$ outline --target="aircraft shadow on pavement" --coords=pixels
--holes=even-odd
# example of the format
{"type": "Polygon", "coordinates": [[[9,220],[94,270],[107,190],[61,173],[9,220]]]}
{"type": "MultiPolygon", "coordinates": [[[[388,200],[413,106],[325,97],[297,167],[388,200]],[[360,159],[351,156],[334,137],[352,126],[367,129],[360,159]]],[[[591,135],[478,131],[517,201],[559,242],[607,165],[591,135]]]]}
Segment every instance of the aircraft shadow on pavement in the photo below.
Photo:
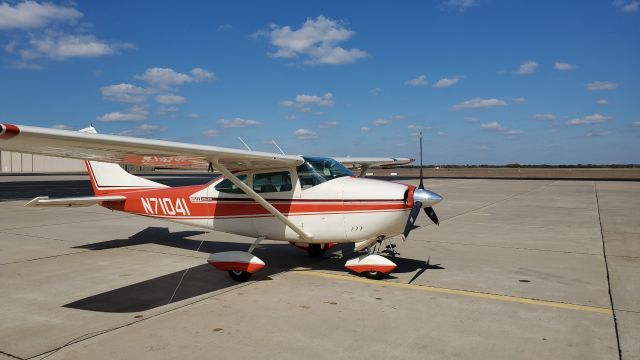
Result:
{"type": "MultiPolygon", "coordinates": [[[[249,244],[232,242],[192,240],[187,237],[203,234],[207,231],[187,231],[171,233],[167,228],[150,227],[126,239],[119,239],[84,245],[75,247],[96,250],[104,250],[150,243],[194,251],[198,250],[203,253],[203,264],[84,298],[63,306],[69,308],[101,312],[118,313],[141,312],[234,286],[238,283],[230,279],[226,272],[217,270],[206,262],[206,253],[237,250],[242,251],[248,250],[249,244]]],[[[338,245],[321,258],[310,258],[305,252],[286,243],[262,244],[254,250],[254,254],[263,260],[267,265],[264,269],[252,276],[251,281],[260,281],[271,280],[271,276],[300,267],[316,270],[327,270],[348,273],[344,266],[345,261],[360,254],[352,252],[352,244],[338,245]]],[[[439,265],[433,265],[426,261],[398,257],[392,260],[399,266],[391,274],[416,272],[410,283],[429,269],[445,269],[439,265]]]]}

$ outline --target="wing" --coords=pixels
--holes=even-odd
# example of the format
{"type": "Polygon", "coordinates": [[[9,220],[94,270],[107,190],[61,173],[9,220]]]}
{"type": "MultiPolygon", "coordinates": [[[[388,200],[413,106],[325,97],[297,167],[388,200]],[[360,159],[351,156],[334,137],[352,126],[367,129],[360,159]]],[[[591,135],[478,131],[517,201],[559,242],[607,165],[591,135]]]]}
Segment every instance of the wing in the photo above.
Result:
{"type": "Polygon", "coordinates": [[[360,157],[336,157],[334,159],[348,166],[355,167],[366,167],[368,168],[374,166],[391,166],[402,165],[410,163],[416,160],[415,159],[405,158],[394,158],[360,157]]]}
{"type": "Polygon", "coordinates": [[[302,164],[304,160],[299,156],[274,154],[262,152],[193,144],[101,134],[87,133],[19,125],[0,124],[0,148],[5,150],[70,158],[145,166],[168,167],[191,169],[207,169],[210,163],[216,161],[233,170],[260,169],[295,166],[302,164]]]}

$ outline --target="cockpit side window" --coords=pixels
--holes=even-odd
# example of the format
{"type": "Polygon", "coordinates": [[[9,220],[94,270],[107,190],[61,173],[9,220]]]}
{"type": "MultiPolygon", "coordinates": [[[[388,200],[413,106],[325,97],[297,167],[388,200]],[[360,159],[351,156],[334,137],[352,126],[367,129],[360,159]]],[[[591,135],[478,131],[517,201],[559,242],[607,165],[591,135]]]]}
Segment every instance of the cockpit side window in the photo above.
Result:
{"type": "Polygon", "coordinates": [[[292,186],[290,173],[287,171],[280,171],[282,172],[263,173],[255,174],[253,178],[253,188],[257,193],[261,193],[284,192],[292,191],[292,186]]]}
{"type": "Polygon", "coordinates": [[[331,158],[322,158],[302,157],[306,160],[303,164],[297,167],[298,176],[303,190],[333,179],[346,176],[353,176],[352,172],[341,163],[331,158]]]}
{"type": "MultiPolygon", "coordinates": [[[[244,192],[238,187],[234,184],[228,179],[225,179],[219,183],[215,186],[215,190],[216,190],[222,193],[243,194],[244,192]]],[[[237,176],[243,183],[247,184],[248,179],[247,175],[239,175],[237,176]]]]}

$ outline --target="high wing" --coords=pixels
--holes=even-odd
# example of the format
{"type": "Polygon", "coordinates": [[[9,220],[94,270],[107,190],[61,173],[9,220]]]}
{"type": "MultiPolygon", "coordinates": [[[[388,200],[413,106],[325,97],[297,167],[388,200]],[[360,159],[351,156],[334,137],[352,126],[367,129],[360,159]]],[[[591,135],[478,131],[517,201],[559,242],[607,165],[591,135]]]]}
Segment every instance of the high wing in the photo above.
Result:
{"type": "Polygon", "coordinates": [[[373,166],[394,166],[407,164],[416,160],[408,158],[387,158],[365,157],[338,157],[334,159],[342,163],[347,166],[354,168],[360,168],[360,172],[359,177],[364,177],[368,169],[373,166]]]}
{"type": "Polygon", "coordinates": [[[407,164],[415,161],[415,159],[405,158],[389,158],[379,157],[381,158],[373,157],[335,157],[334,159],[346,165],[355,167],[368,166],[366,167],[379,166],[394,166],[407,164]]]}
{"type": "Polygon", "coordinates": [[[305,162],[301,156],[285,155],[220,147],[111,135],[87,133],[19,125],[0,124],[0,147],[4,150],[113,163],[124,163],[133,165],[193,169],[207,169],[211,163],[219,163],[232,170],[261,169],[296,166],[305,162]]]}

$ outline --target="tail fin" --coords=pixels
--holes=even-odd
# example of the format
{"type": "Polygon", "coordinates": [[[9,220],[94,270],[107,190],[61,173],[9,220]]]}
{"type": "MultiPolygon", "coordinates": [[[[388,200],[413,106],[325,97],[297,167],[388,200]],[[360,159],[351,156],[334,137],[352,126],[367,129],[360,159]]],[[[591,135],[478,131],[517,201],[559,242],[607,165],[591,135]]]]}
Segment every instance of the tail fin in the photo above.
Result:
{"type": "MultiPolygon", "coordinates": [[[[158,188],[166,188],[168,186],[146,179],[130,174],[117,164],[93,161],[85,161],[86,166],[95,195],[102,195],[125,190],[132,190],[158,188]]],[[[94,127],[91,126],[87,128],[78,131],[88,133],[97,133],[94,127]]]]}

